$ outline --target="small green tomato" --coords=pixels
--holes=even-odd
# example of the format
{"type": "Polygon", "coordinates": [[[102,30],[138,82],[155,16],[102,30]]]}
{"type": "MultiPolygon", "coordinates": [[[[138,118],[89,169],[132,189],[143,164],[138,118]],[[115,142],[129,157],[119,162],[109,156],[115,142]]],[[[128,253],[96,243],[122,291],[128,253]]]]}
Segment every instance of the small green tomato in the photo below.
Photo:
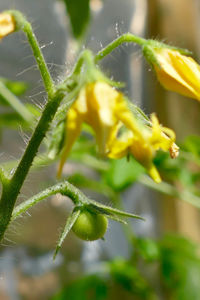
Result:
{"type": "Polygon", "coordinates": [[[93,241],[102,238],[107,230],[108,222],[107,218],[104,215],[91,212],[87,211],[82,211],[74,224],[72,228],[73,231],[80,239],[88,241],[93,241]]]}

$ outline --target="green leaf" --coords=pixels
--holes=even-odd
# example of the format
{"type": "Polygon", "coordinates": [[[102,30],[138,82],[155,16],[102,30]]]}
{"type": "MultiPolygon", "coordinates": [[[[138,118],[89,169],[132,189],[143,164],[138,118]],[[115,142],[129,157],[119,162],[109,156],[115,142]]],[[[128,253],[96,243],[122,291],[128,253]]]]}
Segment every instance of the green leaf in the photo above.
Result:
{"type": "Polygon", "coordinates": [[[136,266],[135,266],[129,261],[127,261],[122,258],[118,258],[108,263],[108,266],[110,270],[110,275],[116,284],[121,286],[126,290],[136,297],[130,298],[131,299],[139,299],[148,300],[157,299],[152,288],[147,281],[140,273],[136,266]]]}
{"type": "Polygon", "coordinates": [[[188,136],[185,140],[182,146],[182,148],[186,151],[193,153],[196,157],[200,158],[200,136],[196,136],[194,135],[192,136],[188,136]]]}
{"type": "Polygon", "coordinates": [[[137,250],[138,250],[140,255],[142,256],[145,261],[150,262],[157,260],[160,258],[160,253],[158,244],[153,240],[148,238],[138,238],[137,241],[137,246],[136,244],[137,250]]]}
{"type": "Polygon", "coordinates": [[[58,252],[61,247],[62,244],[67,235],[73,226],[77,219],[80,214],[80,210],[74,209],[73,211],[67,219],[67,220],[66,224],[62,232],[58,242],[56,246],[56,247],[53,258],[55,259],[58,252]]]}
{"type": "MultiPolygon", "coordinates": [[[[19,96],[23,95],[27,90],[28,88],[28,84],[24,82],[20,81],[12,81],[5,78],[0,78],[0,82],[2,82],[14,95],[19,96]]],[[[8,103],[2,95],[0,95],[0,104],[3,105],[7,106],[9,105],[8,103]]]]}
{"type": "Polygon", "coordinates": [[[113,215],[109,214],[111,215],[106,215],[109,219],[113,220],[122,224],[127,225],[127,222],[123,219],[115,215],[113,215]]]}
{"type": "MultiPolygon", "coordinates": [[[[0,128],[9,128],[13,129],[18,130],[20,125],[23,129],[30,129],[33,123],[31,121],[30,123],[25,121],[17,112],[7,112],[0,114],[0,128]]],[[[25,106],[28,110],[33,116],[38,117],[40,116],[40,112],[38,110],[34,105],[30,104],[26,104],[25,106]]]]}
{"type": "Polygon", "coordinates": [[[54,297],[53,298],[52,300],[67,300],[65,299],[74,300],[93,300],[91,299],[100,300],[106,300],[108,295],[108,288],[107,279],[97,275],[91,274],[93,275],[87,275],[82,278],[76,280],[72,282],[54,297]]]}
{"type": "Polygon", "coordinates": [[[40,117],[41,113],[39,109],[40,108],[38,108],[34,105],[30,103],[26,103],[25,105],[26,107],[30,112],[31,114],[32,112],[33,116],[38,117],[40,117]]]}
{"type": "Polygon", "coordinates": [[[86,29],[86,27],[89,21],[90,15],[89,0],[63,0],[66,6],[67,13],[69,16],[72,29],[75,38],[80,38],[84,33],[86,29]]]}
{"type": "Polygon", "coordinates": [[[111,160],[110,163],[110,167],[107,172],[106,171],[104,175],[103,173],[104,179],[108,185],[112,187],[115,191],[121,191],[126,188],[131,184],[136,181],[139,176],[145,172],[145,170],[132,156],[128,162],[126,158],[123,158],[119,160],[111,160]]]}
{"type": "Polygon", "coordinates": [[[33,116],[23,103],[12,93],[2,81],[0,81],[0,97],[2,97],[5,102],[27,122],[32,122],[33,120],[33,116]]]}
{"type": "Polygon", "coordinates": [[[186,169],[185,168],[185,162],[180,156],[175,159],[171,159],[168,152],[158,151],[155,157],[153,162],[159,171],[166,179],[177,180],[177,178],[179,178],[182,168],[186,169]]]}
{"type": "Polygon", "coordinates": [[[14,113],[6,113],[0,114],[0,128],[9,128],[17,130],[19,129],[19,125],[25,128],[29,127],[28,123],[23,120],[21,116],[17,113],[13,112],[14,113]]]}
{"type": "Polygon", "coordinates": [[[122,211],[118,209],[107,206],[95,201],[90,199],[87,205],[87,206],[89,209],[97,211],[106,215],[109,217],[109,215],[113,216],[118,215],[116,216],[127,217],[134,218],[142,220],[146,220],[143,217],[130,213],[122,211]]]}
{"type": "Polygon", "coordinates": [[[168,235],[162,239],[160,243],[161,251],[161,277],[164,284],[170,294],[170,299],[185,300],[191,300],[189,299],[199,300],[200,274],[200,257],[198,253],[199,247],[192,242],[184,237],[172,235],[168,235]]]}

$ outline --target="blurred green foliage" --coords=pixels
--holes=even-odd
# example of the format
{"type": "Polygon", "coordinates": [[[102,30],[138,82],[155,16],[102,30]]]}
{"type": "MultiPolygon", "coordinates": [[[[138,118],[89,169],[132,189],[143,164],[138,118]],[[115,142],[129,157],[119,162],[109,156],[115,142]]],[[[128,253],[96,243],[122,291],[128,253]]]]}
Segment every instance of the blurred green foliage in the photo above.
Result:
{"type": "Polygon", "coordinates": [[[63,0],[65,4],[66,8],[67,15],[69,16],[71,26],[73,34],[75,37],[76,38],[80,38],[84,33],[87,27],[88,21],[89,23],[90,13],[90,8],[89,3],[90,5],[90,0],[63,0]]]}
{"type": "MultiPolygon", "coordinates": [[[[4,78],[1,77],[0,80],[14,95],[19,96],[23,95],[27,90],[28,88],[28,84],[24,82],[20,81],[12,81],[8,79],[4,78]]],[[[0,105],[8,106],[9,105],[5,98],[0,94],[0,105]]]]}
{"type": "Polygon", "coordinates": [[[197,158],[199,163],[200,163],[200,138],[199,136],[195,136],[194,135],[186,137],[185,141],[182,147],[183,149],[184,150],[191,153],[197,158]]]}
{"type": "Polygon", "coordinates": [[[199,298],[200,276],[200,257],[198,252],[199,250],[197,246],[189,240],[185,238],[179,236],[173,235],[169,235],[160,241],[160,252],[161,256],[160,261],[160,268],[164,287],[171,295],[172,299],[183,300],[187,300],[191,299],[198,300],[199,298]]]}
{"type": "Polygon", "coordinates": [[[200,136],[188,136],[185,140],[180,146],[180,155],[175,159],[171,159],[168,154],[160,151],[154,160],[155,164],[165,180],[171,182],[179,182],[181,186],[192,192],[196,195],[200,195],[199,187],[200,181],[200,136]]]}
{"type": "Polygon", "coordinates": [[[68,286],[62,290],[59,294],[52,298],[54,300],[67,300],[65,299],[74,300],[94,300],[92,299],[99,300],[103,300],[107,298],[108,293],[108,289],[107,285],[106,280],[105,278],[101,278],[101,276],[97,275],[93,274],[95,275],[89,275],[79,279],[73,282],[68,286]]]}
{"type": "Polygon", "coordinates": [[[103,179],[113,190],[117,191],[121,191],[137,180],[140,175],[145,173],[145,171],[144,167],[140,164],[132,157],[130,157],[127,161],[127,158],[123,158],[118,160],[110,160],[109,167],[107,171],[108,172],[103,173],[103,179]]]}
{"type": "Polygon", "coordinates": [[[66,299],[73,300],[87,300],[98,299],[102,300],[123,299],[136,299],[141,300],[145,299],[150,300],[162,299],[185,300],[199,300],[200,272],[200,258],[198,246],[187,239],[178,235],[171,234],[165,236],[158,241],[144,238],[139,238],[136,244],[133,248],[133,253],[137,252],[137,256],[133,256],[134,258],[127,260],[120,258],[115,258],[108,262],[102,262],[99,266],[99,271],[93,274],[86,274],[79,278],[67,284],[52,300],[62,300],[66,299]],[[155,289],[157,284],[161,285],[159,289],[155,289]],[[118,295],[119,287],[123,290],[118,295]],[[141,258],[143,261],[141,264],[141,258]]]}

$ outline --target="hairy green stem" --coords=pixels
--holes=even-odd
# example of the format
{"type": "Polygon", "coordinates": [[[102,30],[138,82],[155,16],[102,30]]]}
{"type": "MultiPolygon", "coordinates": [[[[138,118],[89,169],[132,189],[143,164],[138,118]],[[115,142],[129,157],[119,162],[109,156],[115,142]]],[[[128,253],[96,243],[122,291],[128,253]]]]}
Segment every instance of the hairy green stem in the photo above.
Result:
{"type": "Polygon", "coordinates": [[[124,43],[135,43],[141,46],[144,46],[147,42],[148,41],[144,39],[134,35],[130,33],[127,33],[122,35],[113,41],[100,51],[96,54],[95,58],[95,62],[97,62],[102,59],[110,53],[116,48],[120,45],[124,43]]]}
{"type": "Polygon", "coordinates": [[[28,41],[32,48],[33,52],[33,54],[37,62],[44,84],[46,90],[49,97],[52,97],[53,94],[55,89],[54,86],[54,84],[48,69],[42,53],[40,49],[39,45],[35,36],[32,30],[31,24],[27,22],[26,25],[25,27],[24,25],[24,32],[26,33],[28,41]]]}
{"type": "Polygon", "coordinates": [[[49,97],[53,98],[52,97],[55,91],[55,87],[46,63],[43,55],[37,40],[34,33],[31,25],[26,19],[21,12],[13,10],[11,10],[7,12],[11,14],[12,14],[15,19],[16,23],[16,31],[21,30],[26,34],[27,38],[28,41],[31,47],[36,61],[42,77],[46,91],[49,97]]]}
{"type": "Polygon", "coordinates": [[[21,13],[17,11],[9,11],[10,15],[11,13],[15,19],[16,23],[16,30],[21,30],[25,32],[27,36],[28,41],[31,47],[39,69],[44,82],[45,88],[47,92],[48,96],[48,101],[45,107],[40,119],[32,136],[29,142],[22,158],[19,164],[10,180],[3,182],[3,186],[2,193],[0,201],[0,241],[3,238],[5,231],[8,227],[17,197],[20,192],[21,188],[30,168],[37,153],[39,147],[45,135],[61,101],[64,96],[64,94],[59,91],[55,92],[55,88],[43,56],[36,38],[32,30],[31,24],[27,21],[21,13]]]}
{"type": "Polygon", "coordinates": [[[37,153],[39,147],[46,133],[59,105],[61,100],[63,96],[58,93],[54,97],[53,99],[50,99],[45,108],[37,126],[29,142],[22,158],[17,168],[9,182],[5,185],[3,185],[2,195],[0,201],[0,241],[3,237],[6,229],[9,223],[16,200],[25,179],[32,164],[33,160],[37,153]]]}
{"type": "Polygon", "coordinates": [[[68,196],[76,205],[78,204],[87,203],[87,197],[77,188],[71,184],[67,181],[64,181],[48,188],[41,192],[36,195],[35,195],[26,201],[17,206],[14,210],[12,216],[12,221],[16,218],[21,214],[27,211],[27,209],[28,209],[44,199],[48,197],[59,193],[63,195],[68,196]]]}

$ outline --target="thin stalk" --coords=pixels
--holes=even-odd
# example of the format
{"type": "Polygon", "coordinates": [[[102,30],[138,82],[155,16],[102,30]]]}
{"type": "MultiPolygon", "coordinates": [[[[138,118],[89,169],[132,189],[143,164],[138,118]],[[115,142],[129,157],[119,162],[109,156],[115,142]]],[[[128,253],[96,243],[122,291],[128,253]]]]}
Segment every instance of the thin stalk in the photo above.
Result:
{"type": "Polygon", "coordinates": [[[200,197],[197,195],[196,195],[185,189],[180,190],[180,191],[175,187],[168,183],[164,182],[158,183],[160,184],[155,183],[152,179],[145,175],[144,175],[140,177],[139,176],[138,182],[154,190],[166,195],[180,199],[188,203],[189,203],[198,208],[200,208],[200,197]]]}
{"type": "Polygon", "coordinates": [[[163,194],[171,196],[178,196],[178,190],[173,186],[165,182],[157,183],[155,183],[152,179],[145,175],[143,175],[138,178],[138,182],[139,182],[144,185],[163,194]]]}
{"type": "Polygon", "coordinates": [[[135,43],[141,46],[143,46],[146,44],[147,40],[144,39],[134,35],[130,33],[125,33],[127,34],[124,34],[113,41],[104,48],[97,53],[95,57],[95,62],[97,62],[102,59],[110,53],[116,48],[120,45],[124,43],[135,43]]]}
{"type": "Polygon", "coordinates": [[[0,94],[9,105],[11,107],[27,122],[31,122],[33,120],[33,116],[30,112],[20,101],[3,83],[4,82],[0,82],[0,94]]]}
{"type": "Polygon", "coordinates": [[[12,216],[12,221],[18,217],[20,215],[39,202],[48,197],[59,193],[63,195],[68,196],[73,202],[76,205],[87,202],[87,199],[85,195],[77,188],[71,184],[67,181],[64,181],[48,188],[41,192],[36,195],[35,195],[26,201],[17,206],[14,210],[12,216]]]}
{"type": "MultiPolygon", "coordinates": [[[[70,75],[58,86],[60,88],[58,89],[66,88],[66,85],[70,85],[70,81],[74,82],[75,80],[76,82],[76,77],[78,74],[78,80],[77,85],[75,89],[79,89],[80,91],[80,87],[85,83],[85,76],[83,82],[80,78],[80,74],[84,64],[87,64],[87,69],[91,69],[94,70],[94,60],[93,55],[91,51],[87,49],[86,49],[81,52],[73,69],[70,75]]],[[[87,81],[88,79],[88,75],[89,75],[87,71],[87,81]]],[[[74,91],[71,92],[74,93],[74,91]]],[[[93,71],[92,72],[93,74],[93,71]]]]}
{"type": "Polygon", "coordinates": [[[12,10],[6,11],[11,14],[14,18],[16,23],[16,31],[21,30],[26,34],[27,38],[28,41],[31,47],[36,61],[42,77],[44,83],[45,89],[49,97],[52,98],[53,95],[55,91],[55,89],[53,81],[49,71],[43,55],[38,42],[36,38],[31,25],[26,19],[21,12],[14,10],[12,10]]]}
{"type": "Polygon", "coordinates": [[[23,31],[26,33],[28,41],[31,46],[33,53],[34,56],[38,65],[44,84],[45,88],[47,92],[48,96],[52,97],[53,94],[55,90],[53,81],[52,79],[49,71],[38,43],[34,33],[33,32],[31,24],[28,22],[26,22],[26,24],[24,27],[23,31]]]}

